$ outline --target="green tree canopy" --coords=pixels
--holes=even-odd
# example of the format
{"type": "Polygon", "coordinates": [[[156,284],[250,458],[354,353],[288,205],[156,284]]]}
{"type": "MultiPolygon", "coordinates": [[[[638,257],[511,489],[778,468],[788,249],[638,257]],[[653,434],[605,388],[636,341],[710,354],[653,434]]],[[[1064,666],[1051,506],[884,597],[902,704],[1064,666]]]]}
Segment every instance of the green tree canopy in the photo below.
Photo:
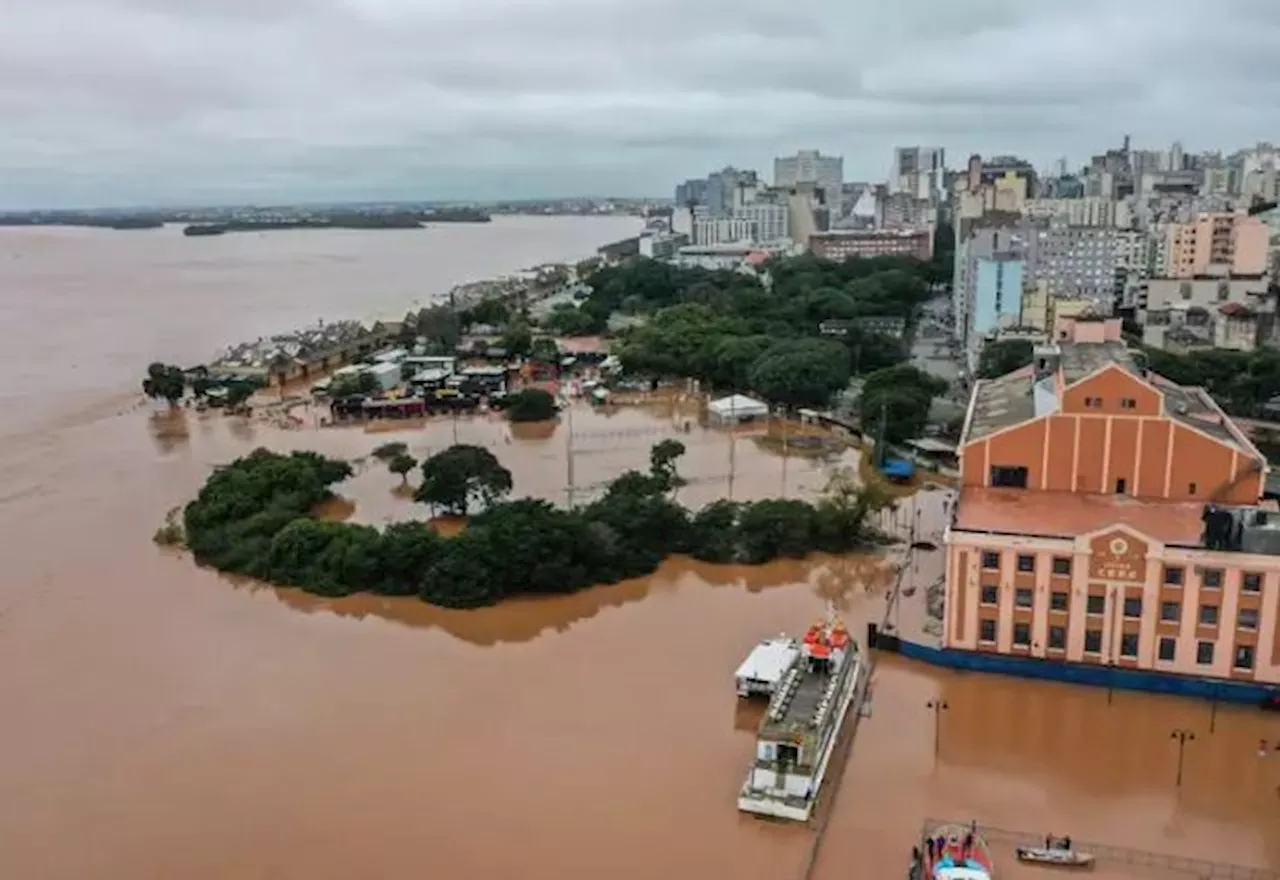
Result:
{"type": "Polygon", "coordinates": [[[380,461],[389,462],[397,456],[408,453],[408,445],[403,442],[396,441],[384,443],[374,448],[370,454],[374,458],[380,461]]]}
{"type": "Polygon", "coordinates": [[[423,338],[429,350],[440,354],[454,352],[462,335],[462,322],[458,313],[447,304],[438,304],[420,310],[412,323],[416,336],[423,338]]]}
{"type": "Polygon", "coordinates": [[[903,362],[907,354],[901,341],[859,328],[857,321],[868,318],[901,319],[909,330],[929,292],[928,265],[908,258],[890,257],[834,263],[806,256],[772,260],[766,265],[768,283],[744,274],[688,270],[647,260],[633,260],[592,275],[593,294],[581,308],[594,319],[603,320],[616,311],[646,316],[647,322],[626,331],[617,353],[625,371],[654,377],[693,377],[719,390],[745,390],[756,384],[756,377],[769,379],[765,386],[754,389],[776,403],[826,400],[822,387],[843,387],[833,376],[852,367],[865,373],[903,362]],[[811,365],[821,365],[820,376],[787,382],[778,360],[785,342],[789,354],[807,350],[811,365]],[[849,354],[842,359],[821,335],[823,322],[839,322],[848,326],[842,341],[849,354]],[[831,370],[847,360],[851,366],[831,370]]]}
{"type": "Polygon", "coordinates": [[[979,359],[978,378],[987,379],[994,379],[1005,375],[1031,363],[1033,358],[1034,346],[1029,340],[1011,339],[987,343],[983,348],[979,359]]]}
{"type": "Polygon", "coordinates": [[[538,337],[533,340],[529,354],[530,359],[546,364],[558,365],[561,358],[560,350],[554,339],[546,337],[538,337]]]}
{"type": "Polygon", "coordinates": [[[466,515],[474,503],[489,507],[511,492],[513,483],[511,474],[487,448],[462,444],[453,446],[426,459],[422,464],[423,480],[415,495],[416,501],[446,510],[453,515],[466,515]]]}
{"type": "Polygon", "coordinates": [[[850,376],[849,350],[840,343],[822,339],[802,339],[780,342],[769,348],[753,365],[749,374],[750,385],[767,399],[792,407],[806,407],[825,408],[834,392],[847,386],[850,376]]]}
{"type": "Polygon", "coordinates": [[[402,483],[407,483],[407,475],[414,469],[417,464],[417,460],[411,455],[402,452],[397,454],[387,461],[387,466],[390,472],[401,476],[402,483]]]}
{"type": "Polygon", "coordinates": [[[186,377],[184,371],[179,367],[158,362],[148,365],[146,377],[142,380],[142,388],[147,397],[154,399],[164,399],[172,406],[176,405],[181,399],[185,392],[186,384],[186,377]]]}
{"type": "Polygon", "coordinates": [[[539,388],[526,388],[507,397],[505,413],[508,419],[513,422],[533,422],[546,421],[555,417],[558,411],[558,405],[555,398],[551,393],[539,388]]]}
{"type": "Polygon", "coordinates": [[[946,390],[946,383],[910,365],[901,365],[869,373],[863,386],[859,406],[861,424],[864,431],[877,438],[882,434],[887,443],[898,443],[921,436],[927,423],[930,406],[934,397],[946,390]]]}
{"type": "Polygon", "coordinates": [[[340,375],[333,377],[328,388],[328,395],[335,399],[360,395],[370,395],[379,390],[380,386],[377,379],[372,373],[365,371],[340,375]]]}

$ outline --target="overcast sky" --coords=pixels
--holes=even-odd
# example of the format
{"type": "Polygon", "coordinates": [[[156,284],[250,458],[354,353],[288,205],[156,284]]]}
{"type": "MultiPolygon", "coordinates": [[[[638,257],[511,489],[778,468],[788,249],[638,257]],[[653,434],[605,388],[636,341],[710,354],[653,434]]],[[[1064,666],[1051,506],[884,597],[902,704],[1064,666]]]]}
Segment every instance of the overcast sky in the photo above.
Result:
{"type": "Polygon", "coordinates": [[[1137,145],[1163,148],[1180,138],[1188,150],[1233,147],[1280,135],[1280,2],[1270,0],[977,0],[531,0],[0,0],[0,207],[363,198],[487,198],[601,194],[669,196],[675,182],[730,163],[771,174],[771,156],[809,147],[845,156],[845,179],[885,178],[894,145],[941,144],[954,168],[972,152],[1020,152],[1044,168],[1061,155],[1077,163],[1131,132],[1137,145]]]}

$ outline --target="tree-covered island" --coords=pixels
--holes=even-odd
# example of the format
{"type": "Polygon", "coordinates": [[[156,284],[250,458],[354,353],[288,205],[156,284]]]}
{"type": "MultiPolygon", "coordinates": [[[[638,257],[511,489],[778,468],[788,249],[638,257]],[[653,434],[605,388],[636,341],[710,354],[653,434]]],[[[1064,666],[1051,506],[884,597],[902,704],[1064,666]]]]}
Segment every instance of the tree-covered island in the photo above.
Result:
{"type": "MultiPolygon", "coordinates": [[[[837,474],[817,503],[781,499],[752,502],[718,501],[693,513],[675,502],[683,444],[670,439],[652,447],[649,471],[626,471],[617,477],[598,501],[571,511],[534,498],[509,499],[512,474],[486,449],[457,445],[425,460],[416,499],[437,510],[474,514],[458,537],[443,538],[423,521],[398,522],[385,528],[323,521],[312,513],[352,471],[350,464],[305,451],[284,455],[261,449],[214,471],[182,516],[183,539],[198,562],[227,573],[240,574],[330,597],[363,592],[394,596],[415,596],[438,606],[465,608],[491,605],[513,596],[559,594],[649,574],[668,556],[685,553],[706,562],[759,564],[781,557],[800,557],[813,552],[843,553],[864,547],[879,539],[869,519],[889,501],[878,489],[859,487],[848,473],[837,474]]],[[[392,460],[404,450],[380,448],[381,458],[392,460]]]]}

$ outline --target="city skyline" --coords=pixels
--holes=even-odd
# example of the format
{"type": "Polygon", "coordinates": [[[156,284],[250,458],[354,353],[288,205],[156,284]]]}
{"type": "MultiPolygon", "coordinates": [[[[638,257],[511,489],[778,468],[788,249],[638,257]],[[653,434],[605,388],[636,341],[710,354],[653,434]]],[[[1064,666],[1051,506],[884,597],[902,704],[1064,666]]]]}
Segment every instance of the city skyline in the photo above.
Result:
{"type": "Polygon", "coordinates": [[[768,171],[774,157],[810,148],[843,158],[846,180],[884,179],[896,145],[934,144],[946,147],[953,168],[968,153],[1023,155],[1041,169],[1068,155],[1073,167],[1130,133],[1135,145],[1164,149],[1179,139],[1189,153],[1246,146],[1269,137],[1280,65],[1271,59],[1280,13],[1239,2],[1187,2],[1176,17],[1149,2],[1049,4],[992,1],[960,8],[920,0],[892,7],[827,0],[785,15],[765,1],[689,5],[663,0],[642,15],[614,0],[411,4],[406,0],[272,0],[162,4],[152,0],[56,0],[9,9],[0,42],[0,210],[104,205],[250,202],[513,199],[606,193],[634,197],[667,195],[672,183],[726,164],[768,171]]]}

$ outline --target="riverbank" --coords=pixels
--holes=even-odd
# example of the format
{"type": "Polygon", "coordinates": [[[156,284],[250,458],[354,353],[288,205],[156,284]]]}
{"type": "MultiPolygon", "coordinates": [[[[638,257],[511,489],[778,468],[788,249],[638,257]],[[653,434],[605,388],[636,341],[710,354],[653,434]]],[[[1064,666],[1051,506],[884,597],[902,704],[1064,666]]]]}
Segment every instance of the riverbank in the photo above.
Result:
{"type": "Polygon", "coordinates": [[[489,223],[492,219],[488,213],[474,209],[449,209],[431,212],[337,213],[317,216],[311,215],[296,217],[284,216],[256,219],[235,219],[187,225],[182,232],[189,237],[217,236],[228,233],[303,230],[393,230],[420,229],[434,223],[489,223]]]}

